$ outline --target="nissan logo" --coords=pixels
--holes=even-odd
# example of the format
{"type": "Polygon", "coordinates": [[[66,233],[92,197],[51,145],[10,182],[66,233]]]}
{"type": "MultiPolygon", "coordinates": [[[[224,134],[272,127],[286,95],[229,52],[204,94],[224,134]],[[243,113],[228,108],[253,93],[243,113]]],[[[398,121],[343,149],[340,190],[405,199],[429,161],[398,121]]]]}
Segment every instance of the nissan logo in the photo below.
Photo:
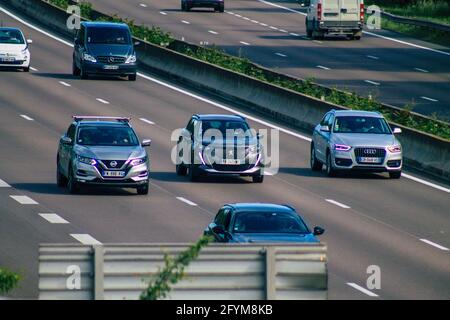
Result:
{"type": "Polygon", "coordinates": [[[115,161],[111,161],[110,164],[110,166],[114,168],[115,167],[117,166],[117,162],[115,161]]]}
{"type": "Polygon", "coordinates": [[[367,154],[373,155],[376,154],[376,149],[364,149],[364,153],[367,154]]]}

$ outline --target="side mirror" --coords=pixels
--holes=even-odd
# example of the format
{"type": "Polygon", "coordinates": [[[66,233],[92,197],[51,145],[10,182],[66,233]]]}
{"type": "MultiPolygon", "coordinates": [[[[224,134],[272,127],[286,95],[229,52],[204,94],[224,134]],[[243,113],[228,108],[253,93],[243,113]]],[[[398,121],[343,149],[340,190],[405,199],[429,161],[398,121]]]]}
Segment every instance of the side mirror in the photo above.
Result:
{"type": "Polygon", "coordinates": [[[151,144],[152,140],[150,139],[144,139],[141,144],[141,146],[145,147],[149,147],[151,144]]]}
{"type": "Polygon", "coordinates": [[[60,142],[64,145],[71,145],[72,143],[72,139],[66,136],[65,136],[61,138],[60,142]]]}
{"type": "Polygon", "coordinates": [[[225,233],[225,231],[223,227],[219,225],[215,225],[212,229],[212,231],[216,234],[220,235],[224,235],[225,233]]]}
{"type": "Polygon", "coordinates": [[[401,134],[402,132],[403,131],[399,128],[394,128],[393,133],[396,134],[401,134]]]}
{"type": "Polygon", "coordinates": [[[329,126],[321,126],[320,129],[320,131],[325,132],[330,132],[330,130],[329,126]]]}
{"type": "Polygon", "coordinates": [[[29,44],[32,44],[33,42],[33,40],[32,39],[28,39],[25,41],[29,44]]]}
{"type": "Polygon", "coordinates": [[[325,231],[324,229],[318,226],[316,226],[315,228],[314,226],[313,233],[316,236],[322,235],[325,231]]]}

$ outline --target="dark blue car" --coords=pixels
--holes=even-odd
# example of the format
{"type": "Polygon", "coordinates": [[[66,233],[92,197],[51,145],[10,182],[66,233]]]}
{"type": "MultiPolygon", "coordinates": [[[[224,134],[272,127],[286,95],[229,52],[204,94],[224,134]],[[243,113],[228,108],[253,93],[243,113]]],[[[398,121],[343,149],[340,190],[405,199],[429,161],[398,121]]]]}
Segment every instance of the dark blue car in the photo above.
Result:
{"type": "Polygon", "coordinates": [[[224,12],[224,0],[181,0],[181,10],[184,11],[188,11],[192,8],[197,7],[201,7],[214,8],[214,11],[223,12],[224,12]]]}
{"type": "Polygon", "coordinates": [[[73,57],[73,75],[86,79],[90,75],[128,76],[129,81],[135,81],[137,72],[137,63],[136,54],[129,26],[123,23],[95,22],[82,22],[80,29],[76,32],[73,57]]]}
{"type": "Polygon", "coordinates": [[[204,234],[213,236],[216,242],[241,243],[258,243],[283,242],[314,243],[320,242],[315,236],[323,234],[325,230],[320,227],[315,227],[312,232],[293,207],[286,205],[269,204],[259,203],[237,203],[235,204],[228,204],[222,207],[217,214],[213,222],[205,229],[204,234]]]}

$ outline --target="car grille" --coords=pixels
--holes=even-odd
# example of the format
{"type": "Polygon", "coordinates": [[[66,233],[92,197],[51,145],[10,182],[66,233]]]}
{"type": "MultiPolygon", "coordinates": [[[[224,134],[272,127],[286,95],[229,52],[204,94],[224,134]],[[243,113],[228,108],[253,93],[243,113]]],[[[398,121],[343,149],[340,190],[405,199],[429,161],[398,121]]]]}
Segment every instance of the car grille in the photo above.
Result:
{"type": "Polygon", "coordinates": [[[125,57],[115,56],[98,56],[97,59],[98,62],[108,64],[120,64],[125,63],[126,59],[125,57]]]}
{"type": "Polygon", "coordinates": [[[108,169],[117,170],[121,168],[125,164],[126,160],[100,160],[105,166],[108,169]],[[111,163],[113,161],[117,163],[116,166],[112,166],[111,163]]]}
{"type": "Polygon", "coordinates": [[[367,147],[363,148],[355,148],[354,152],[355,154],[356,159],[358,163],[370,164],[371,165],[381,164],[384,160],[386,154],[386,150],[381,148],[376,148],[367,147]],[[381,160],[380,161],[372,163],[368,163],[362,162],[359,160],[361,158],[378,158],[381,160]]]}
{"type": "Polygon", "coordinates": [[[236,172],[240,172],[245,171],[250,169],[255,165],[253,164],[232,165],[226,165],[218,164],[214,164],[213,163],[212,168],[218,171],[225,172],[232,172],[232,171],[236,172]]]}
{"type": "Polygon", "coordinates": [[[23,62],[23,60],[7,61],[2,61],[0,58],[0,64],[7,65],[21,65],[23,62]]]}

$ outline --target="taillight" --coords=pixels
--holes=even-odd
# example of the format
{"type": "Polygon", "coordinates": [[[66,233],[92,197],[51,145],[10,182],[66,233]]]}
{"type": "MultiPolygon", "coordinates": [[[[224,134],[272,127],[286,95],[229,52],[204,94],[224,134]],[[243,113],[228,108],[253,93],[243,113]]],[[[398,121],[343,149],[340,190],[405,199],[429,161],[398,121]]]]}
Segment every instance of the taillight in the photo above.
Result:
{"type": "Polygon", "coordinates": [[[318,20],[320,21],[322,17],[322,3],[318,3],[317,8],[317,12],[318,20]]]}
{"type": "Polygon", "coordinates": [[[362,23],[364,20],[364,8],[365,10],[364,6],[364,3],[361,3],[360,6],[360,19],[362,23]]]}

